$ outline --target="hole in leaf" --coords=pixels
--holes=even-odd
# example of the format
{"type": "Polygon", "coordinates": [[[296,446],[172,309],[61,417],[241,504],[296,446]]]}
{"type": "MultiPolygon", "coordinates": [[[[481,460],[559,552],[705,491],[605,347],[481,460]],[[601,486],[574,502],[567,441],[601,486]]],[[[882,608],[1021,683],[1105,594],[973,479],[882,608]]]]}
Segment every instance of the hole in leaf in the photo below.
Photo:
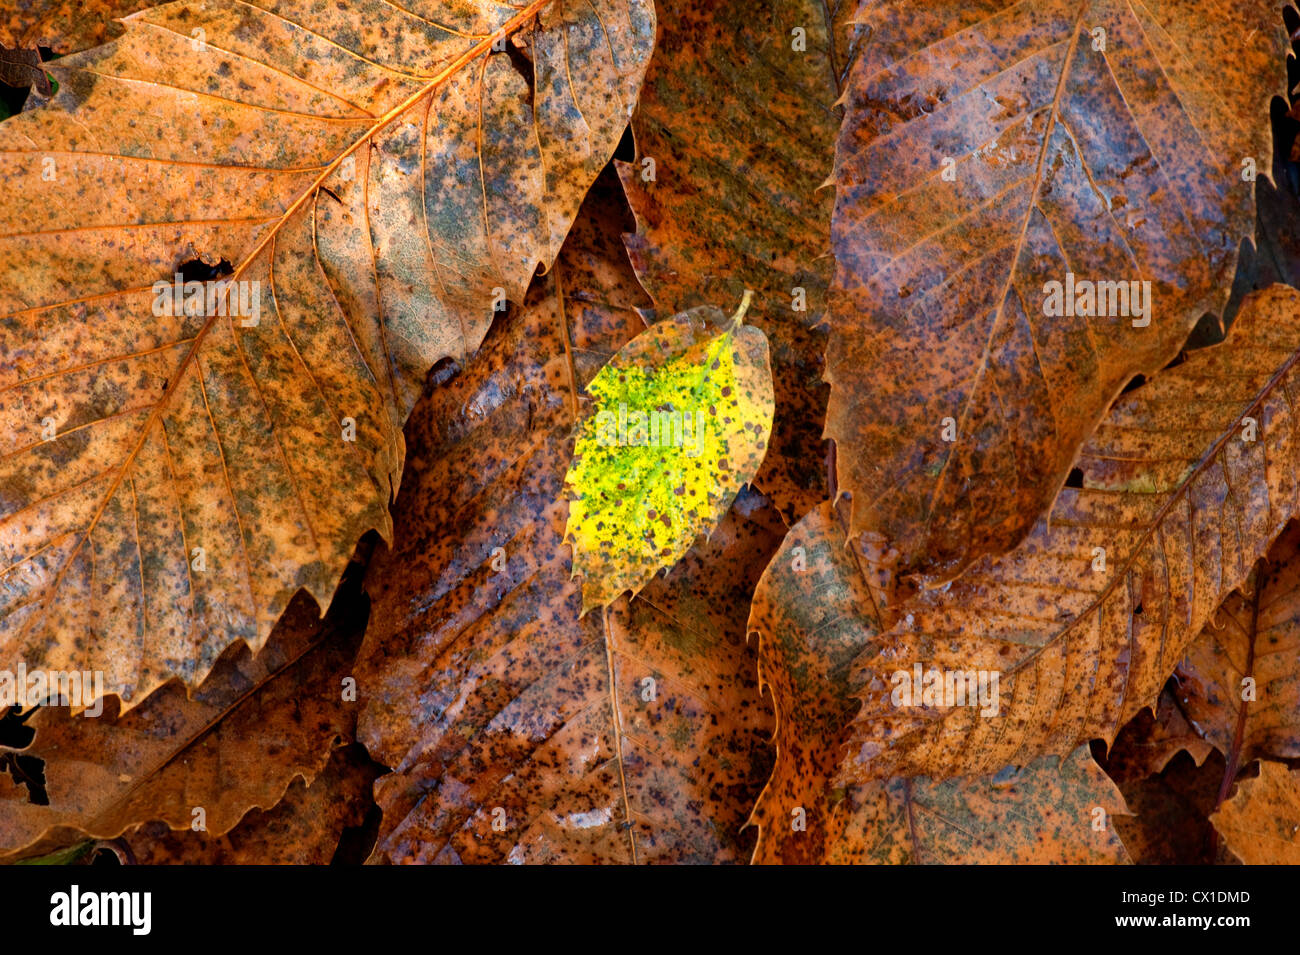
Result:
{"type": "Polygon", "coordinates": [[[28,800],[31,804],[44,806],[49,804],[44,771],[44,760],[37,757],[14,753],[0,754],[0,771],[8,772],[15,783],[28,788],[28,800]]]}
{"type": "Polygon", "coordinates": [[[199,259],[192,259],[182,263],[175,270],[180,273],[183,282],[209,282],[233,274],[234,268],[227,259],[221,258],[215,265],[204,262],[199,259]]]}
{"type": "Polygon", "coordinates": [[[531,112],[534,105],[535,81],[534,64],[522,47],[512,39],[506,42],[504,51],[492,51],[492,55],[505,55],[514,69],[524,80],[528,87],[528,104],[531,112]]]}
{"type": "Polygon", "coordinates": [[[12,749],[20,750],[29,746],[35,735],[35,730],[27,726],[26,722],[36,710],[30,710],[25,714],[20,715],[17,707],[9,707],[0,716],[0,745],[12,749]]]}
{"type": "Polygon", "coordinates": [[[1082,489],[1084,475],[1082,469],[1076,467],[1071,469],[1066,479],[1065,486],[1071,488],[1082,489]]]}

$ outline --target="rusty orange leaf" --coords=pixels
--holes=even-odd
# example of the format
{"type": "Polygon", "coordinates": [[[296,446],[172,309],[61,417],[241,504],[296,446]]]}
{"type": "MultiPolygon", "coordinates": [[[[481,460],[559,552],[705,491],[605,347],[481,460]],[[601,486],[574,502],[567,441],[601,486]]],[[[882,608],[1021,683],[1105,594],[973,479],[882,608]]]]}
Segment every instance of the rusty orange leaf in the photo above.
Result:
{"type": "Polygon", "coordinates": [[[1248,865],[1300,865],[1300,770],[1288,769],[1286,764],[1262,759],[1259,764],[1259,776],[1239,782],[1235,795],[1210,818],[1216,828],[1224,837],[1230,850],[1248,865]]]}
{"type": "Polygon", "coordinates": [[[361,829],[377,767],[367,759],[363,748],[355,744],[335,749],[326,768],[309,784],[301,778],[295,779],[276,806],[250,810],[234,829],[222,835],[185,829],[178,831],[158,821],[135,827],[121,841],[126,863],[145,865],[199,864],[209,865],[328,865],[348,846],[340,844],[349,829],[361,829]]]}
{"type": "Polygon", "coordinates": [[[1081,487],[1065,487],[1054,509],[1021,547],[1002,558],[986,558],[948,586],[923,592],[904,607],[905,617],[882,638],[880,652],[863,652],[858,662],[863,707],[850,726],[850,753],[843,768],[846,778],[884,778],[901,773],[939,776],[987,772],[1007,763],[1026,764],[1040,754],[1064,754],[1093,737],[1108,742],[1139,709],[1151,705],[1192,639],[1300,507],[1300,448],[1295,439],[1293,401],[1300,350],[1300,292],[1275,285],[1247,299],[1224,343],[1202,350],[1119,398],[1077,458],[1081,487]],[[972,673],[997,688],[991,714],[957,693],[956,677],[972,673]],[[919,671],[925,686],[900,700],[898,694],[919,671]]]}
{"type": "Polygon", "coordinates": [[[1300,525],[1293,525],[1272,545],[1267,560],[1240,591],[1232,592],[1192,644],[1176,672],[1180,707],[1208,741],[1228,757],[1234,770],[1261,756],[1282,759],[1300,757],[1300,624],[1300,525]]]}
{"type": "Polygon", "coordinates": [[[1127,812],[1124,801],[1083,745],[1061,762],[1046,756],[1020,772],[1009,766],[989,775],[943,782],[900,777],[837,788],[831,784],[841,756],[837,730],[854,708],[849,672],[854,656],[881,641],[871,590],[860,571],[860,543],[850,547],[844,523],[830,504],[821,505],[792,528],[757,586],[749,627],[758,636],[760,673],[773,695],[777,713],[777,763],[750,820],[761,830],[753,861],[763,863],[987,864],[992,863],[1121,863],[1129,861],[1113,823],[1127,812]]]}
{"type": "Polygon", "coordinates": [[[199,684],[224,648],[240,638],[256,650],[298,589],[326,605],[359,537],[373,527],[390,536],[388,504],[404,463],[403,423],[432,364],[472,354],[505,301],[521,301],[533,273],[552,264],[588,187],[611,156],[630,116],[654,39],[650,0],[533,0],[513,8],[482,0],[433,3],[425,16],[379,0],[282,0],[269,10],[234,0],[168,4],[128,16],[121,39],[48,65],[61,87],[49,104],[0,123],[0,187],[24,197],[0,216],[0,665],[104,671],[107,690],[131,706],[172,676],[199,684]],[[197,270],[220,281],[181,283],[197,270]]]}
{"type": "Polygon", "coordinates": [[[351,585],[339,609],[321,621],[311,601],[300,595],[280,622],[265,650],[256,657],[243,645],[230,648],[192,698],[179,680],[174,680],[127,713],[110,697],[99,716],[73,715],[68,708],[42,708],[26,721],[28,740],[22,745],[0,745],[0,859],[37,854],[32,847],[65,844],[83,834],[111,840],[136,825],[155,820],[178,830],[193,826],[199,806],[206,832],[215,838],[229,831],[252,806],[275,806],[295,777],[311,782],[327,763],[332,747],[353,741],[359,705],[344,692],[366,622],[351,585]]]}
{"type": "Polygon", "coordinates": [[[397,542],[394,551],[377,557],[366,580],[374,609],[357,673],[366,698],[358,735],[373,757],[394,770],[376,782],[376,800],[385,813],[374,858],[396,862],[744,862],[750,851],[740,827],[766,772],[771,713],[761,695],[742,627],[753,586],[783,528],[768,501],[744,490],[708,540],[695,545],[667,576],[652,580],[636,597],[587,614],[563,542],[568,507],[562,492],[575,427],[583,414],[583,385],[644,326],[636,310],[646,302],[618,242],[621,222],[582,218],[549,279],[536,285],[524,307],[496,326],[479,354],[419,405],[411,422],[413,473],[396,505],[397,542]]]}
{"type": "Polygon", "coordinates": [[[1276,4],[1159,0],[1130,5],[1102,0],[887,2],[862,0],[853,19],[869,35],[849,74],[835,164],[836,204],[831,228],[836,267],[831,297],[827,376],[832,385],[825,432],[836,441],[840,485],[853,493],[853,530],[881,532],[900,550],[900,565],[942,584],[983,555],[1003,553],[1024,539],[1064,483],[1078,449],[1118,392],[1137,373],[1149,375],[1170,362],[1203,312],[1219,313],[1227,298],[1240,243],[1254,233],[1254,181],[1270,164],[1269,97],[1284,92],[1284,32],[1276,4]]]}
{"type": "Polygon", "coordinates": [[[634,595],[662,569],[672,567],[700,536],[708,537],[744,485],[751,483],[768,449],[773,417],[773,388],[767,341],[762,331],[742,323],[752,296],[748,289],[730,320],[717,309],[702,305],[657,323],[623,346],[585,387],[595,406],[579,427],[564,489],[570,505],[564,540],[571,546],[573,574],[583,577],[583,610],[607,606],[626,591],[634,595]]]}
{"type": "Polygon", "coordinates": [[[18,47],[9,50],[0,42],[0,82],[16,88],[31,87],[46,97],[52,93],[50,81],[41,68],[42,60],[38,49],[18,47]]]}

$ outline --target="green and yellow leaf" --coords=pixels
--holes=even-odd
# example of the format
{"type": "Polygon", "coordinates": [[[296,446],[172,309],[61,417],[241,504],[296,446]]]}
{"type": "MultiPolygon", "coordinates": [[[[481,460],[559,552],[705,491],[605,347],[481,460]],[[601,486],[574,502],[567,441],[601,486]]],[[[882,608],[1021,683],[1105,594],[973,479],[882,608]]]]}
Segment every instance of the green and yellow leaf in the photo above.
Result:
{"type": "Polygon", "coordinates": [[[677,562],[702,532],[707,536],[732,503],[741,486],[752,481],[764,457],[772,426],[774,402],[767,341],[762,331],[742,323],[750,298],[749,291],[729,323],[716,307],[696,307],[652,326],[620,350],[587,386],[596,408],[581,426],[564,487],[571,503],[565,539],[573,549],[573,574],[583,578],[583,612],[609,604],[625,591],[638,592],[658,571],[677,562]]]}

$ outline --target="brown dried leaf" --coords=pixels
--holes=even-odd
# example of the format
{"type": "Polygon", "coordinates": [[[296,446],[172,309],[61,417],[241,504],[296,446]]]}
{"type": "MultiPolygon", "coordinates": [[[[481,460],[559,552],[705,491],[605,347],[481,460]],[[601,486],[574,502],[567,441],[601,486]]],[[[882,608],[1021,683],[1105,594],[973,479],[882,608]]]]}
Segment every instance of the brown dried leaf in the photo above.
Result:
{"type": "Polygon", "coordinates": [[[836,261],[826,370],[831,386],[826,433],[836,441],[840,486],[854,493],[852,529],[881,531],[900,549],[903,567],[947,581],[982,555],[1003,553],[1021,541],[1058,494],[1077,450],[1122,387],[1137,373],[1152,374],[1174,358],[1197,319],[1225,303],[1240,242],[1254,231],[1254,183],[1243,179],[1243,156],[1266,169],[1271,155],[1268,98],[1284,91],[1284,31],[1275,4],[1156,0],[1130,5],[1112,0],[886,2],[863,0],[854,19],[871,33],[849,75],[836,161],[832,240],[836,261]],[[1133,328],[1131,316],[1045,317],[1046,282],[1066,282],[1068,271],[1087,281],[1150,281],[1149,326],[1133,328]]]}
{"type": "Polygon", "coordinates": [[[25,197],[0,216],[0,609],[0,665],[105,671],[108,690],[132,705],[173,675],[198,685],[225,646],[241,638],[256,650],[300,587],[325,606],[359,537],[370,528],[391,532],[387,504],[400,476],[404,451],[401,428],[431,364],[476,350],[502,293],[520,302],[535,268],[551,264],[587,189],[615,149],[635,100],[654,36],[650,0],[534,0],[515,8],[481,0],[431,3],[424,16],[380,0],[281,0],[272,11],[235,0],[172,3],[127,17],[123,38],[48,66],[61,83],[51,104],[0,123],[0,187],[25,197]],[[194,258],[230,261],[244,308],[235,316],[181,314],[150,286],[194,258]],[[531,70],[490,46],[510,32],[531,70]]]}
{"type": "Polygon", "coordinates": [[[1258,777],[1239,781],[1236,793],[1210,818],[1215,827],[1225,838],[1228,848],[1248,865],[1300,865],[1300,770],[1288,769],[1284,763],[1262,760],[1258,777]]]}
{"type": "Polygon", "coordinates": [[[41,67],[42,62],[39,50],[34,48],[27,49],[20,46],[9,50],[0,42],[0,83],[18,88],[33,87],[42,95],[48,96],[53,92],[49,79],[41,67]]]}
{"type": "Polygon", "coordinates": [[[297,596],[265,647],[256,657],[243,644],[229,648],[202,686],[190,692],[178,679],[170,682],[127,713],[120,713],[116,699],[108,698],[102,716],[73,715],[67,707],[39,709],[28,721],[35,739],[22,749],[0,746],[0,755],[34,757],[44,762],[40,788],[47,804],[32,803],[32,786],[2,785],[11,777],[0,771],[0,857],[36,854],[28,846],[70,843],[80,834],[113,839],[135,824],[157,819],[174,828],[190,828],[196,807],[203,807],[208,834],[217,837],[232,829],[251,807],[268,808],[278,803],[293,779],[315,780],[336,744],[354,740],[358,703],[344,701],[342,680],[350,675],[365,624],[354,585],[341,589],[339,607],[322,621],[309,598],[297,596]]]}
{"type": "Polygon", "coordinates": [[[753,861],[763,863],[1121,863],[1129,860],[1109,820],[1128,811],[1118,792],[1082,745],[1062,763],[1047,756],[1019,773],[1008,767],[994,775],[945,782],[900,778],[833,789],[830,783],[841,757],[836,732],[854,708],[848,673],[853,658],[880,639],[857,551],[847,545],[845,531],[829,504],[821,505],[793,527],[757,585],[749,627],[759,635],[759,664],[764,683],[771,688],[778,715],[776,767],[750,819],[761,830],[753,861]]]}
{"type": "Polygon", "coordinates": [[[366,580],[375,606],[358,675],[367,699],[358,734],[374,757],[395,770],[376,784],[376,799],[384,813],[375,857],[396,862],[598,862],[743,861],[749,851],[738,831],[766,772],[770,713],[758,692],[753,657],[744,643],[743,622],[753,585],[781,535],[780,519],[761,495],[745,490],[706,543],[697,544],[665,578],[656,578],[634,599],[581,617],[581,594],[562,541],[568,508],[561,492],[583,385],[609,356],[644,327],[635,309],[645,300],[620,247],[610,256],[623,224],[591,221],[585,211],[554,271],[530,293],[526,307],[495,326],[479,355],[458,375],[423,399],[410,424],[412,475],[397,502],[395,550],[377,557],[366,580]]]}
{"type": "Polygon", "coordinates": [[[832,106],[840,94],[838,79],[849,55],[844,16],[851,4],[796,0],[682,0],[659,10],[659,47],[665,52],[652,60],[632,124],[637,150],[636,162],[617,164],[638,228],[626,238],[634,267],[662,318],[699,305],[738,301],[745,288],[757,293],[746,320],[764,331],[771,345],[777,409],[773,439],[756,483],[791,520],[826,497],[826,467],[822,434],[827,392],[822,376],[825,329],[825,298],[831,270],[828,237],[832,194],[819,190],[830,170],[838,117],[832,106]],[[794,311],[796,288],[803,289],[804,310],[794,311]]]}
{"type": "Polygon", "coordinates": [[[1274,544],[1262,569],[1251,576],[1250,587],[1230,594],[1192,645],[1177,670],[1179,705],[1203,736],[1228,757],[1233,768],[1261,757],[1300,758],[1300,525],[1293,525],[1274,544]],[[1252,688],[1244,684],[1247,677],[1253,680],[1252,688]]]}
{"type": "Polygon", "coordinates": [[[122,33],[122,27],[115,20],[153,5],[147,0],[8,0],[0,14],[0,42],[13,42],[27,47],[46,46],[62,54],[87,49],[122,33]]]}
{"type": "Polygon", "coordinates": [[[1278,285],[1247,299],[1225,343],[1198,352],[1117,401],[1079,456],[1082,488],[1063,488],[1055,508],[1020,548],[1003,558],[986,558],[950,585],[922,593],[904,608],[907,616],[884,637],[881,653],[860,656],[863,706],[850,728],[846,778],[883,778],[901,773],[945,776],[986,772],[1008,763],[1025,764],[1041,754],[1065,754],[1092,737],[1110,742],[1124,723],[1154,700],[1193,638],[1297,510],[1300,449],[1293,409],[1299,387],[1294,368],[1300,357],[1300,292],[1278,285]],[[999,676],[998,715],[983,718],[974,706],[893,706],[890,675],[918,666],[950,673],[973,671],[999,676]]]}
{"type": "Polygon", "coordinates": [[[923,777],[852,786],[832,814],[830,839],[825,861],[834,864],[1127,864],[1131,861],[1116,826],[1130,813],[1120,792],[1093,760],[1085,744],[1063,759],[1042,757],[1020,771],[1009,767],[994,775],[935,782],[923,777]]]}
{"type": "Polygon", "coordinates": [[[1230,322],[1245,295],[1277,283],[1300,286],[1300,166],[1296,165],[1300,157],[1293,155],[1290,161],[1275,154],[1272,170],[1272,181],[1262,175],[1255,183],[1257,217],[1253,244],[1243,246],[1232,288],[1232,294],[1225,312],[1225,321],[1230,322]]]}
{"type": "Polygon", "coordinates": [[[1182,711],[1177,697],[1168,684],[1160,693],[1153,712],[1148,709],[1141,710],[1122,729],[1110,747],[1103,765],[1109,776],[1122,786],[1125,782],[1142,779],[1162,771],[1179,752],[1187,751],[1195,766],[1201,766],[1214,749],[1182,711]]]}
{"type": "Polygon", "coordinates": [[[345,829],[363,826],[372,786],[379,769],[367,759],[363,749],[356,744],[335,749],[326,768],[309,784],[299,777],[291,783],[282,800],[271,809],[251,809],[233,829],[221,836],[184,829],[177,832],[162,822],[151,822],[135,828],[121,839],[131,851],[130,861],[145,865],[190,864],[217,865],[326,865],[333,860],[345,829]]]}
{"type": "MultiPolygon", "coordinates": [[[[1233,859],[1218,845],[1209,817],[1217,806],[1217,796],[1225,770],[1225,761],[1205,743],[1210,754],[1199,767],[1189,754],[1173,754],[1160,773],[1116,782],[1132,815],[1115,817],[1115,826],[1126,849],[1137,864],[1167,864],[1188,865],[1233,864],[1233,859]]],[[[1108,760],[1104,766],[1114,779],[1113,761],[1108,760]]]]}

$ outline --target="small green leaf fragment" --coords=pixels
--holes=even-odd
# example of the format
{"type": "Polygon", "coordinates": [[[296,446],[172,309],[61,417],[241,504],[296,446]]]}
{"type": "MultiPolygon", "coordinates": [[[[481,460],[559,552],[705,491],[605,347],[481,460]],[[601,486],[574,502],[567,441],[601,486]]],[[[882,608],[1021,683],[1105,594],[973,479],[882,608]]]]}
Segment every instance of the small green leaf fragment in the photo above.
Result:
{"type": "Polygon", "coordinates": [[[20,866],[59,866],[75,864],[87,855],[94,847],[96,843],[94,839],[87,839],[63,849],[57,850],[46,855],[20,860],[13,864],[20,866]]]}

